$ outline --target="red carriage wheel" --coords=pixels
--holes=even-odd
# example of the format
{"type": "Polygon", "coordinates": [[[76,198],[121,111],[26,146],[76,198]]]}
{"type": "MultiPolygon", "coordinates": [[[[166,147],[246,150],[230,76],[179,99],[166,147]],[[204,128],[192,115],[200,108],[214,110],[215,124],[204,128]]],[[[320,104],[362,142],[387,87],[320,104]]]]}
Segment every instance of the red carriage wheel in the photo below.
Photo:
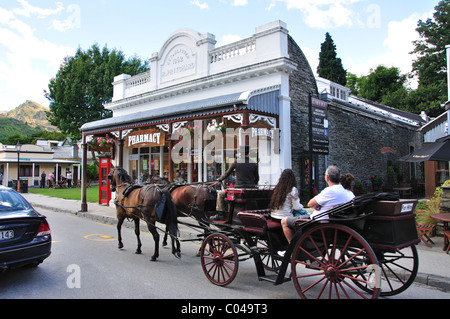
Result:
{"type": "Polygon", "coordinates": [[[368,243],[361,235],[346,226],[326,223],[306,229],[300,238],[295,244],[293,251],[291,264],[293,281],[299,295],[303,298],[316,298],[341,299],[360,298],[364,299],[377,298],[380,292],[379,285],[379,265],[377,257],[368,243]],[[361,285],[370,285],[374,288],[368,292],[361,288],[361,285]]]}
{"type": "MultiPolygon", "coordinates": [[[[400,293],[406,290],[415,280],[418,270],[418,253],[415,244],[402,249],[394,250],[379,250],[375,247],[375,253],[377,254],[381,267],[381,291],[380,296],[392,296],[400,293]]],[[[368,292],[372,290],[370,286],[360,284],[362,289],[368,292]]]]}
{"type": "Polygon", "coordinates": [[[204,241],[201,247],[201,260],[202,268],[207,278],[214,284],[220,286],[226,286],[234,280],[238,270],[238,257],[236,249],[234,245],[228,237],[222,234],[215,233],[208,236],[204,241]]]}
{"type": "Polygon", "coordinates": [[[274,258],[274,254],[269,247],[267,240],[263,239],[258,239],[257,242],[257,247],[260,253],[262,263],[264,268],[271,271],[277,271],[280,269],[281,265],[281,260],[274,258]]]}

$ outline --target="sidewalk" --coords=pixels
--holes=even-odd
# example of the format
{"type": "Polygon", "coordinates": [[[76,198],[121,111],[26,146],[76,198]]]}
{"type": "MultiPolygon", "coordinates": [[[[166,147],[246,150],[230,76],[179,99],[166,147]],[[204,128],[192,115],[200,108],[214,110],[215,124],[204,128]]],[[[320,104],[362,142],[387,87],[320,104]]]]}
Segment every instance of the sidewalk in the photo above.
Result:
{"type": "MultiPolygon", "coordinates": [[[[450,253],[446,254],[443,250],[443,237],[436,236],[432,238],[435,244],[428,248],[424,243],[420,242],[417,246],[419,257],[419,270],[415,282],[419,283],[450,292],[450,253]]],[[[88,218],[102,223],[115,225],[117,223],[115,207],[104,206],[94,203],[88,203],[88,212],[80,212],[81,206],[81,201],[73,200],[68,200],[40,195],[29,193],[20,194],[29,201],[36,209],[43,208],[58,212],[69,213],[82,217],[88,218]]],[[[180,227],[181,238],[190,238],[191,236],[189,229],[183,229],[180,227]]],[[[124,227],[134,227],[133,223],[125,221],[124,227]]],[[[141,223],[141,227],[145,227],[144,223],[141,223]]],[[[142,231],[147,231],[147,229],[143,228],[142,231]]]]}

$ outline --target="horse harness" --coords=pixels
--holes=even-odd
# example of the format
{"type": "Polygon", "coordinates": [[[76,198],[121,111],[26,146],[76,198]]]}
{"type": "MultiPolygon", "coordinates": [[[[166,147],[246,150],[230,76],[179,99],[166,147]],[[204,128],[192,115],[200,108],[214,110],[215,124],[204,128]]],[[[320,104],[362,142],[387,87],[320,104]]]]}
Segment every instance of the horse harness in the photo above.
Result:
{"type": "MultiPolygon", "coordinates": [[[[202,213],[203,213],[203,210],[200,209],[197,203],[197,199],[200,189],[204,188],[204,187],[203,183],[199,183],[195,190],[194,194],[194,198],[192,202],[193,203],[188,204],[187,206],[190,211],[189,215],[192,215],[193,212],[202,213]]],[[[174,184],[176,185],[172,185],[169,189],[169,192],[171,192],[175,189],[181,186],[185,186],[187,185],[179,184],[174,184]]],[[[206,187],[209,192],[209,186],[206,186],[206,187]]],[[[194,187],[194,185],[190,185],[188,186],[194,187]]]]}
{"type": "MultiPolygon", "coordinates": [[[[124,204],[125,198],[127,198],[132,191],[136,189],[140,189],[144,187],[143,185],[133,184],[131,184],[127,186],[127,187],[122,193],[122,198],[120,202],[116,199],[114,200],[114,204],[124,209],[137,209],[143,214],[145,214],[143,208],[144,194],[142,194],[141,199],[141,203],[136,206],[125,206],[124,204]]],[[[161,192],[161,190],[159,186],[155,184],[152,184],[147,186],[145,191],[151,190],[149,189],[154,188],[154,195],[156,195],[156,191],[161,192]]],[[[122,184],[116,187],[120,187],[125,185],[126,183],[122,184]]]]}

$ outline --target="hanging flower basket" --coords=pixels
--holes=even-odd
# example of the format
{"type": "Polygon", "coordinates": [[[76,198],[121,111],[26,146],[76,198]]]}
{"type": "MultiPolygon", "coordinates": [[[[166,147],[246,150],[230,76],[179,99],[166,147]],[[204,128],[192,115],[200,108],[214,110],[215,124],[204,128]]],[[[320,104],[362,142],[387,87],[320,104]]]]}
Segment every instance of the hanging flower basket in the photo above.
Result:
{"type": "Polygon", "coordinates": [[[208,124],[207,129],[207,131],[211,133],[216,132],[225,132],[226,130],[226,128],[223,122],[221,123],[217,123],[216,121],[212,121],[214,122],[208,124]]]}
{"type": "Polygon", "coordinates": [[[88,144],[88,149],[91,151],[111,153],[115,144],[115,139],[107,135],[104,137],[100,137],[92,139],[88,144]]]}

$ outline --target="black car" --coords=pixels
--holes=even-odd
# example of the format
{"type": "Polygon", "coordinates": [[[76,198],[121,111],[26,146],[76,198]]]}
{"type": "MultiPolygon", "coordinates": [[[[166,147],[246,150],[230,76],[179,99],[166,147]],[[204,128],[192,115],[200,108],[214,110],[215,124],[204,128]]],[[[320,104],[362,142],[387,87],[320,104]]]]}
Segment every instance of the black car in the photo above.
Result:
{"type": "Polygon", "coordinates": [[[36,266],[43,262],[51,253],[51,233],[50,228],[45,216],[40,214],[18,193],[14,190],[0,185],[0,271],[10,268],[14,268],[26,265],[32,265],[36,266]]]}

